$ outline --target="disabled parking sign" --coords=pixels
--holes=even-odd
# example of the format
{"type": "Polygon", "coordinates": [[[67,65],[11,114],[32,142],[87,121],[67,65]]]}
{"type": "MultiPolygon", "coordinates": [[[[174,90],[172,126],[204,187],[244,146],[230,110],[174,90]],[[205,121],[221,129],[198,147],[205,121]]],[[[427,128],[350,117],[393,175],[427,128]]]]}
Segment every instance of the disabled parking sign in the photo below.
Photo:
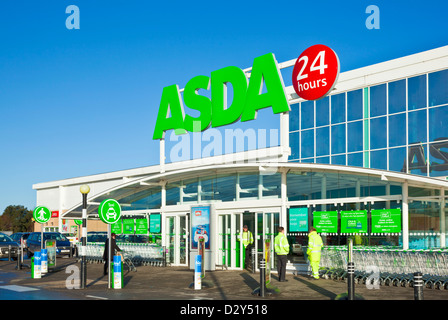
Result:
{"type": "Polygon", "coordinates": [[[104,223],[109,224],[113,224],[117,222],[120,218],[121,216],[121,209],[120,205],[116,200],[112,199],[107,199],[102,201],[98,209],[98,213],[100,218],[104,223]]]}

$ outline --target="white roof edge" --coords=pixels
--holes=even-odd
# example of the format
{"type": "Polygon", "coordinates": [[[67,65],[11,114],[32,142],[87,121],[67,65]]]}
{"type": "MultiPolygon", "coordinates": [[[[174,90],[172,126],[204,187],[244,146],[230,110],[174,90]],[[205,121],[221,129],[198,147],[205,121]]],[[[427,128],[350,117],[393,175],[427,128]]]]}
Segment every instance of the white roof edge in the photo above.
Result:
{"type": "MultiPolygon", "coordinates": [[[[250,161],[258,159],[265,160],[276,160],[285,153],[281,146],[252,150],[197,159],[168,163],[165,164],[165,171],[169,171],[206,165],[214,164],[227,163],[235,161],[242,161],[246,160],[250,161]]],[[[57,187],[62,186],[74,185],[86,183],[90,183],[100,181],[127,178],[133,180],[137,179],[141,176],[158,173],[162,170],[160,164],[150,166],[123,170],[106,173],[85,176],[33,184],[33,189],[37,190],[57,187]]]]}

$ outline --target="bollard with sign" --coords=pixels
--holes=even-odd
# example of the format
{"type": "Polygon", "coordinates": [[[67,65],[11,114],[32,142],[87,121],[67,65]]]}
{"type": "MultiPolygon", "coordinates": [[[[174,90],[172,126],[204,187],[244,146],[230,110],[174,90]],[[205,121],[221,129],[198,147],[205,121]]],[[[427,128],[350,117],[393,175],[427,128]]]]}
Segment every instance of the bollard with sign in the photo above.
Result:
{"type": "Polygon", "coordinates": [[[122,273],[123,267],[122,261],[120,255],[115,255],[113,258],[113,266],[110,273],[111,275],[112,288],[117,289],[121,289],[123,285],[123,271],[122,273]]]}
{"type": "Polygon", "coordinates": [[[32,261],[31,266],[32,264],[31,272],[31,276],[33,279],[37,279],[41,278],[41,252],[37,251],[35,252],[34,253],[34,258],[33,256],[32,261]]]}
{"type": "Polygon", "coordinates": [[[202,256],[200,255],[196,255],[195,262],[194,284],[194,289],[197,290],[201,290],[201,285],[202,279],[201,274],[202,276],[202,256]]]}
{"type": "Polygon", "coordinates": [[[42,249],[41,252],[41,273],[43,274],[48,272],[48,260],[47,249],[42,249]]]}

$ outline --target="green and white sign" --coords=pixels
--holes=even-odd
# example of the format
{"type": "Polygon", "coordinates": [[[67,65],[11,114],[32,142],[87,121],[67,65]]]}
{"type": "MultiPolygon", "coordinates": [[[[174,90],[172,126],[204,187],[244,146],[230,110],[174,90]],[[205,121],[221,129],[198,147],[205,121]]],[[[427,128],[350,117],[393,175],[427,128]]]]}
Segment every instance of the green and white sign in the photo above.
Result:
{"type": "Polygon", "coordinates": [[[330,233],[337,233],[338,229],[338,215],[337,211],[317,211],[313,212],[313,226],[316,228],[317,232],[330,233]]]}
{"type": "Polygon", "coordinates": [[[401,232],[401,209],[383,209],[381,210],[371,210],[372,233],[397,233],[401,232]]]}
{"type": "Polygon", "coordinates": [[[47,208],[43,206],[39,206],[35,208],[33,212],[33,217],[35,221],[41,224],[47,223],[50,220],[51,216],[51,211],[47,208]]]}
{"type": "Polygon", "coordinates": [[[290,208],[289,211],[289,232],[308,232],[308,208],[290,208]]]}
{"type": "Polygon", "coordinates": [[[105,223],[109,224],[113,224],[117,222],[120,218],[121,214],[121,208],[119,204],[116,200],[112,199],[107,199],[102,201],[98,209],[98,213],[101,220],[105,223]]]}
{"type": "Polygon", "coordinates": [[[122,234],[122,222],[121,220],[111,225],[111,232],[117,234],[122,234]]]}
{"type": "Polygon", "coordinates": [[[367,210],[358,210],[356,211],[341,211],[341,233],[368,233],[367,227],[368,223],[367,222],[367,210]]]}
{"type": "Polygon", "coordinates": [[[133,219],[123,219],[123,234],[134,234],[134,224],[135,220],[133,219]]]}
{"type": "Polygon", "coordinates": [[[136,234],[145,235],[148,233],[148,220],[146,219],[136,219],[136,230],[135,232],[136,234]]]}

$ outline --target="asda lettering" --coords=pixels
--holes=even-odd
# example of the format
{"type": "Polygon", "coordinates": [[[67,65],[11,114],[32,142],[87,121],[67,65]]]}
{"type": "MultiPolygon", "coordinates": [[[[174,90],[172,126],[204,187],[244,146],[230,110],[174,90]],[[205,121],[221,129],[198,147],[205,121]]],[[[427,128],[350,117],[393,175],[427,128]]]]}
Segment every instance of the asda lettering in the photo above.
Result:
{"type": "Polygon", "coordinates": [[[249,81],[244,71],[237,67],[230,66],[212,72],[210,77],[202,75],[195,77],[188,81],[183,92],[183,102],[178,85],[173,85],[163,88],[153,139],[163,139],[166,130],[175,130],[176,135],[188,132],[198,132],[203,131],[210,127],[219,127],[234,123],[240,120],[244,122],[256,119],[258,110],[271,107],[274,114],[291,111],[286,97],[284,83],[274,54],[270,53],[254,59],[249,81]],[[233,92],[233,97],[231,105],[227,105],[227,83],[232,84],[233,92]],[[200,115],[196,117],[184,113],[184,104],[191,109],[199,111],[200,115]],[[198,94],[200,89],[211,90],[211,98],[198,94]],[[265,92],[261,92],[265,84],[265,92]]]}

